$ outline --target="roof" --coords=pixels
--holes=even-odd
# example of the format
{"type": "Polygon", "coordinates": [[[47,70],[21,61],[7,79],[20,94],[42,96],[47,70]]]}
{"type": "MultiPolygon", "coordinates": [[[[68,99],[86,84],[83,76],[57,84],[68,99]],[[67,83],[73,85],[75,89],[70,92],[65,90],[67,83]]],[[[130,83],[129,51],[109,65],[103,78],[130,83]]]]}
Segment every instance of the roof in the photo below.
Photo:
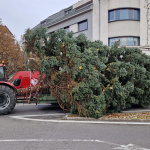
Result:
{"type": "Polygon", "coordinates": [[[33,30],[37,28],[40,28],[42,26],[47,26],[53,22],[62,18],[65,17],[65,11],[69,10],[67,9],[72,9],[73,11],[73,6],[71,6],[58,12],[50,16],[42,21],[37,25],[33,28],[33,30]],[[45,21],[45,25],[44,23],[45,21]]]}
{"type": "Polygon", "coordinates": [[[84,6],[77,9],[73,9],[73,5],[58,12],[50,16],[42,21],[31,30],[33,30],[37,28],[39,28],[43,26],[49,27],[54,24],[59,23],[57,22],[63,21],[71,17],[73,17],[78,14],[82,12],[83,11],[90,10],[90,7],[92,10],[91,6],[94,4],[92,3],[87,3],[89,4],[85,5],[84,6]]]}

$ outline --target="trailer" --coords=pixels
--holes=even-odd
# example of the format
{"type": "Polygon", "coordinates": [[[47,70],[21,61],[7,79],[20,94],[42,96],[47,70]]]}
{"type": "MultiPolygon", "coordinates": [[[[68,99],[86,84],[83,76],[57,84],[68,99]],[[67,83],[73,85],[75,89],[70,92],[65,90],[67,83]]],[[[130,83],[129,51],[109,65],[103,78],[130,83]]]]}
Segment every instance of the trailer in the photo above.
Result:
{"type": "Polygon", "coordinates": [[[50,92],[47,87],[46,89],[41,92],[40,91],[40,77],[41,79],[45,77],[43,74],[42,77],[38,71],[30,72],[32,71],[20,71],[15,74],[11,79],[9,83],[6,76],[6,67],[3,60],[2,64],[0,64],[0,115],[4,115],[12,112],[15,107],[16,103],[32,103],[39,104],[43,103],[50,104],[57,104],[57,100],[55,97],[51,97],[50,94],[50,92]]]}

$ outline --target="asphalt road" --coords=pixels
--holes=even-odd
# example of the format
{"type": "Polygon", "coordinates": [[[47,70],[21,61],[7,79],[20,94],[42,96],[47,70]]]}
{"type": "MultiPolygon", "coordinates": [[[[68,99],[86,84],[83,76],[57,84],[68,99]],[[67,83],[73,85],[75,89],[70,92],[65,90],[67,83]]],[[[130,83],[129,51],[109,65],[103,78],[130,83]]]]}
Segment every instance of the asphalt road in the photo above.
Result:
{"type": "MultiPolygon", "coordinates": [[[[63,122],[58,123],[56,122],[48,122],[44,121],[44,117],[48,118],[43,114],[60,114],[58,115],[53,115],[47,119],[59,120],[61,115],[66,115],[63,111],[57,107],[53,107],[45,105],[40,106],[30,105],[17,105],[13,113],[9,115],[4,116],[0,116],[0,150],[110,150],[114,149],[127,150],[150,150],[150,125],[127,125],[107,124],[77,123],[69,122],[71,123],[63,122]],[[11,118],[14,116],[21,116],[26,114],[28,118],[31,118],[31,120],[27,120],[15,118],[11,118]],[[40,120],[43,117],[43,121],[38,121],[34,120],[35,116],[29,116],[32,115],[40,115],[40,120]]],[[[38,118],[38,116],[35,117],[38,118]]]]}

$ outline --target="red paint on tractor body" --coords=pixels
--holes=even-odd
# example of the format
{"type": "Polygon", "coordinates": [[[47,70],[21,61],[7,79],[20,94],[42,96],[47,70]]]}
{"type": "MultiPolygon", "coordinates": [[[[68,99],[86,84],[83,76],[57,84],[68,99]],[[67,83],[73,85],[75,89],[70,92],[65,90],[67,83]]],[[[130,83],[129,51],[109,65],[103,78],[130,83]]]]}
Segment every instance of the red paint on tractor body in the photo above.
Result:
{"type": "Polygon", "coordinates": [[[38,71],[30,72],[32,71],[20,71],[18,72],[14,75],[12,79],[13,79],[13,82],[11,82],[15,85],[16,89],[22,88],[33,87],[39,85],[39,79],[41,75],[40,74],[38,71]]]}
{"type": "Polygon", "coordinates": [[[5,65],[4,64],[0,64],[0,67],[5,67],[5,65]]]}
{"type": "Polygon", "coordinates": [[[3,81],[0,81],[0,84],[3,85],[7,85],[12,87],[15,88],[15,87],[12,83],[3,81]]]}

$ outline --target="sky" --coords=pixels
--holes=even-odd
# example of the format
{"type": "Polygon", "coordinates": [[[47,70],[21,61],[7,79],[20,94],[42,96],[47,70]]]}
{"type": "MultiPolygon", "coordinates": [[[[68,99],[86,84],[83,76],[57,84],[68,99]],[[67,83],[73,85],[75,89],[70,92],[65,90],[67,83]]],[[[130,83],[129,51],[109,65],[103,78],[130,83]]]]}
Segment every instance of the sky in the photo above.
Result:
{"type": "Polygon", "coordinates": [[[79,1],[80,0],[0,0],[0,18],[2,22],[3,25],[6,25],[18,41],[21,39],[21,35],[22,35],[25,33],[26,29],[35,27],[38,24],[43,20],[50,16],[51,15],[58,12],[59,11],[70,6],[79,1]]]}

